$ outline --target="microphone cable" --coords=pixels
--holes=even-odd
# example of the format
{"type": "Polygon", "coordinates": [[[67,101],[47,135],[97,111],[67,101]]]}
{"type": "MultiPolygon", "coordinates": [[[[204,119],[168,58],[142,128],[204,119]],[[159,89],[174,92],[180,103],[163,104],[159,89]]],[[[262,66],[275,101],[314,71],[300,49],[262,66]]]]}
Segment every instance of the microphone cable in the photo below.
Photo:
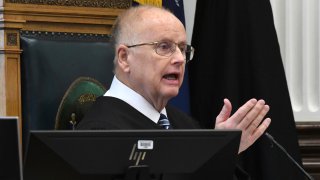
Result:
{"type": "Polygon", "coordinates": [[[286,151],[284,147],[279,144],[273,137],[273,136],[266,132],[265,134],[268,139],[272,141],[272,143],[276,145],[279,149],[281,149],[284,154],[286,154],[286,155],[298,168],[309,180],[314,180],[314,178],[309,175],[300,165],[299,163],[295,161],[291,155],[286,151]]]}

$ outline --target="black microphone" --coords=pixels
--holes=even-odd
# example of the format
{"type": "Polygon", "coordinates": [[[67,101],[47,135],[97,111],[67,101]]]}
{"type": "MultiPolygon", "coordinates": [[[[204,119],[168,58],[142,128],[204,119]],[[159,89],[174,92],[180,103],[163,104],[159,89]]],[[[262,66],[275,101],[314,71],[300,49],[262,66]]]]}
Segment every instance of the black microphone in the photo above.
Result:
{"type": "Polygon", "coordinates": [[[286,151],[284,147],[279,144],[270,134],[266,132],[265,134],[267,138],[273,142],[279,149],[281,149],[283,153],[287,155],[287,156],[291,161],[292,162],[296,165],[301,172],[310,180],[314,180],[314,178],[309,175],[300,165],[300,164],[296,162],[290,154],[286,151]]]}

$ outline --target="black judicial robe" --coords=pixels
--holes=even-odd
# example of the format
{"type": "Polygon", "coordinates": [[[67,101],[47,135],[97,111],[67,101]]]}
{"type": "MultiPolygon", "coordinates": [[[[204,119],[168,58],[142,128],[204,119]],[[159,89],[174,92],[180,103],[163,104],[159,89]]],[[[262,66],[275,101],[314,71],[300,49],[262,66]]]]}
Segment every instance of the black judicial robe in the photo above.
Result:
{"type": "MultiPolygon", "coordinates": [[[[77,129],[102,129],[100,130],[106,129],[110,130],[123,129],[129,130],[130,129],[161,129],[161,127],[152,121],[147,117],[125,102],[117,98],[103,96],[98,98],[82,119],[77,126],[77,129]]],[[[166,109],[168,118],[170,122],[173,129],[199,129],[200,127],[198,123],[190,117],[181,111],[176,109],[171,106],[167,106],[166,109]]]]}

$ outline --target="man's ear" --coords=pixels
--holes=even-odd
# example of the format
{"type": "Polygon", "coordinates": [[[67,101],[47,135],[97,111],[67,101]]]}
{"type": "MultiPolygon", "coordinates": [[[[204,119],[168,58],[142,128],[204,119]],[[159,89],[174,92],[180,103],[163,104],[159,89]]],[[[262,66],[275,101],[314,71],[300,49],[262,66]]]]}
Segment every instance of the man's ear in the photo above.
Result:
{"type": "Polygon", "coordinates": [[[118,59],[117,61],[118,65],[123,72],[129,72],[130,70],[128,59],[129,54],[128,49],[127,47],[123,45],[119,45],[117,51],[118,59]]]}

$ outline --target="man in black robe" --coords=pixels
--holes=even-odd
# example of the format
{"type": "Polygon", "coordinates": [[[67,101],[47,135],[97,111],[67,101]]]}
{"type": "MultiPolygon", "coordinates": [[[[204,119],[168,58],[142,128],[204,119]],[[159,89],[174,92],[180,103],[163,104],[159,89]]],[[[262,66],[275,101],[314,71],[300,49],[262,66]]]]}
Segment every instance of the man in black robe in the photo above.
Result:
{"type": "MultiPolygon", "coordinates": [[[[166,10],[160,8],[149,6],[138,6],[129,9],[119,16],[115,24],[112,36],[115,50],[115,57],[114,61],[115,69],[115,76],[111,86],[104,96],[97,99],[95,103],[85,116],[83,120],[77,125],[77,129],[157,129],[162,128],[157,124],[161,113],[168,117],[170,124],[170,128],[177,129],[189,129],[200,128],[197,122],[182,112],[167,105],[167,103],[171,98],[176,96],[182,83],[186,63],[192,59],[194,50],[190,45],[187,45],[187,38],[185,29],[183,25],[173,14],[166,10]]],[[[224,105],[220,113],[216,118],[215,129],[241,129],[242,131],[239,153],[243,151],[253,144],[265,131],[271,122],[270,118],[264,118],[269,110],[269,106],[265,104],[265,100],[250,99],[231,116],[232,107],[229,100],[225,98],[224,105]]]]}

